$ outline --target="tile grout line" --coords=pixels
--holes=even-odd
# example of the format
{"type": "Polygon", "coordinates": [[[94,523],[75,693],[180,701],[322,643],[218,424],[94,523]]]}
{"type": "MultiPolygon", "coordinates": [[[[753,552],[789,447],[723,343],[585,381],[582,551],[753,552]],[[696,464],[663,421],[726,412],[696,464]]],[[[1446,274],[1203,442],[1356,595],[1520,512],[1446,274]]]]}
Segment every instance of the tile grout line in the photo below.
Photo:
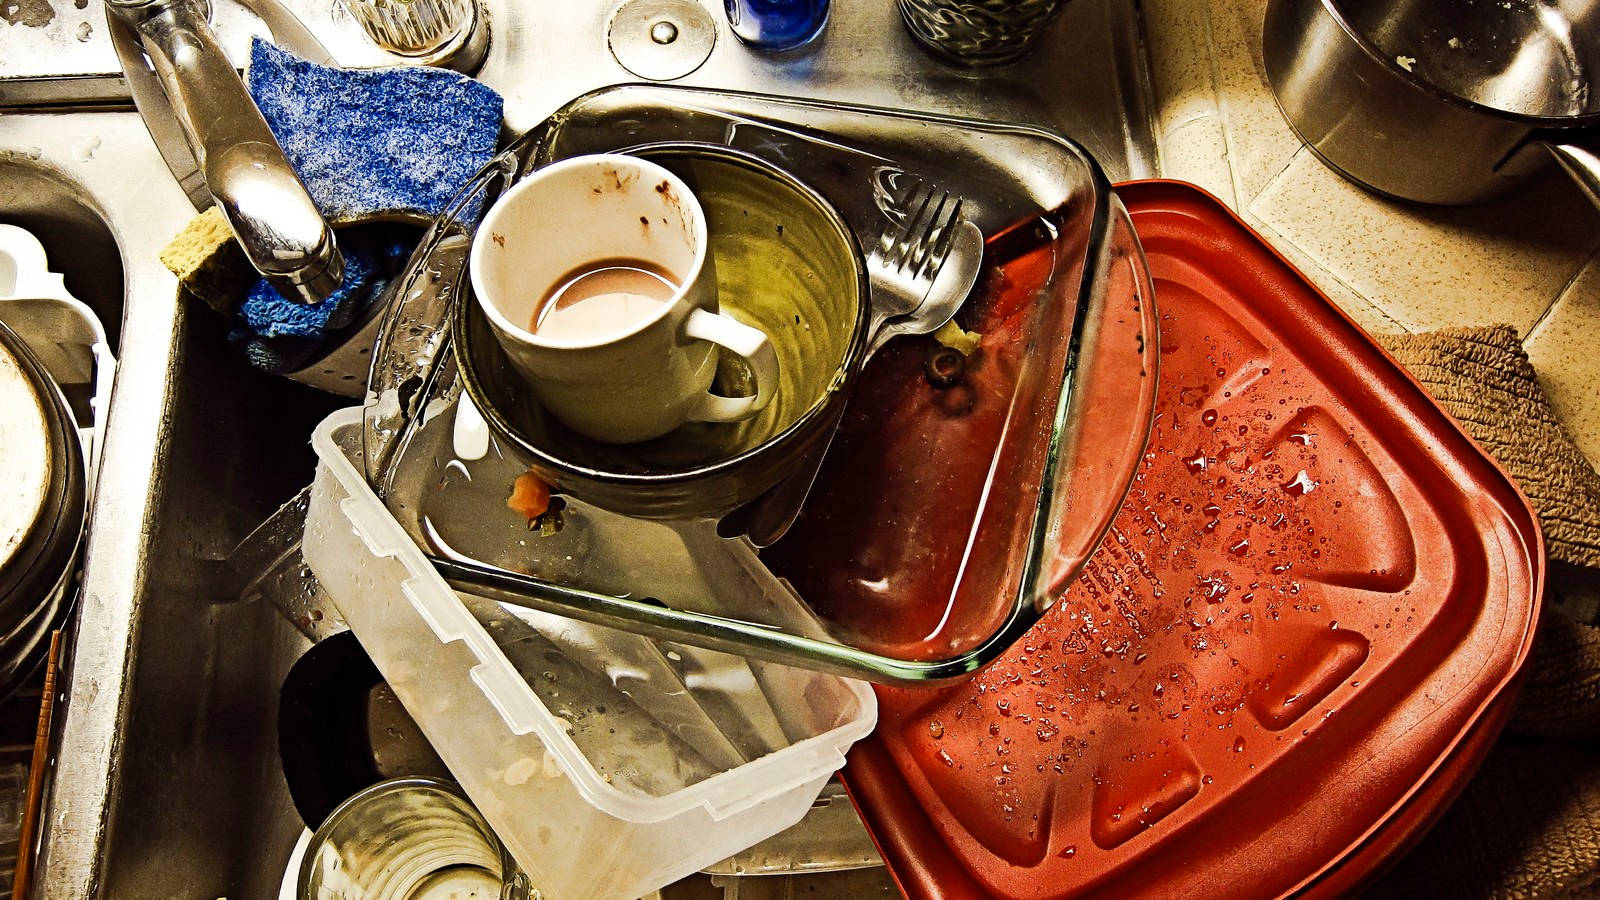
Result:
{"type": "Polygon", "coordinates": [[[1160,73],[1158,60],[1170,61],[1193,55],[1178,49],[1184,45],[1177,40],[1177,30],[1170,20],[1170,9],[1187,0],[1153,0],[1168,10],[1165,19],[1143,13],[1150,3],[1141,3],[1141,22],[1146,42],[1146,55],[1150,68],[1151,104],[1154,110],[1158,165],[1158,175],[1169,178],[1170,156],[1167,145],[1169,138],[1184,127],[1209,115],[1205,112],[1195,113],[1178,122],[1167,123],[1165,119],[1170,109],[1180,106],[1180,99],[1188,95],[1192,86],[1192,80],[1173,79],[1173,72],[1160,73]],[[1158,20],[1163,27],[1155,25],[1158,20]]]}
{"type": "Polygon", "coordinates": [[[1177,34],[1169,34],[1164,37],[1182,49],[1177,52],[1204,65],[1196,67],[1202,78],[1191,79],[1180,85],[1167,85],[1173,91],[1158,102],[1158,106],[1174,104],[1194,90],[1197,97],[1202,91],[1205,97],[1194,105],[1209,106],[1209,111],[1199,112],[1163,130],[1159,141],[1163,175],[1170,177],[1169,170],[1174,164],[1174,157],[1183,157],[1186,162],[1193,162],[1193,154],[1169,153],[1166,144],[1169,137],[1187,126],[1211,119],[1217,119],[1221,128],[1220,89],[1212,47],[1214,43],[1210,35],[1210,19],[1205,0],[1167,0],[1167,2],[1186,4],[1185,9],[1199,17],[1199,23],[1202,33],[1200,41],[1180,41],[1177,34]]]}
{"type": "MultiPolygon", "coordinates": [[[[1276,248],[1286,246],[1294,248],[1296,255],[1314,265],[1322,276],[1337,284],[1351,295],[1363,303],[1381,319],[1405,333],[1416,333],[1411,327],[1399,320],[1336,273],[1317,260],[1314,256],[1277,230],[1268,220],[1253,215],[1255,228],[1274,238],[1270,243],[1276,248]]],[[[1354,319],[1353,315],[1329,295],[1314,278],[1304,271],[1306,265],[1294,259],[1288,260],[1300,274],[1332,303],[1354,319]]],[[[1268,190],[1264,186],[1263,195],[1268,190]]],[[[1364,331],[1365,326],[1358,323],[1364,331]]]]}
{"type": "Polygon", "coordinates": [[[1201,2],[1206,44],[1209,51],[1207,55],[1211,86],[1221,130],[1226,165],[1233,196],[1233,208],[1240,211],[1247,205],[1250,198],[1244,196],[1242,183],[1235,161],[1234,144],[1227,101],[1219,60],[1218,46],[1211,3],[1201,2]]]}
{"type": "Polygon", "coordinates": [[[1261,197],[1266,196],[1269,192],[1289,171],[1300,156],[1310,148],[1304,142],[1300,142],[1297,150],[1292,153],[1280,169],[1265,181],[1261,190],[1255,197],[1251,197],[1247,207],[1254,215],[1254,206],[1261,197]]]}
{"type": "Polygon", "coordinates": [[[1525,346],[1543,324],[1554,315],[1555,309],[1580,280],[1592,265],[1600,263],[1600,244],[1597,244],[1583,261],[1577,266],[1572,275],[1556,292],[1548,304],[1527,331],[1519,336],[1519,343],[1525,346]]]}

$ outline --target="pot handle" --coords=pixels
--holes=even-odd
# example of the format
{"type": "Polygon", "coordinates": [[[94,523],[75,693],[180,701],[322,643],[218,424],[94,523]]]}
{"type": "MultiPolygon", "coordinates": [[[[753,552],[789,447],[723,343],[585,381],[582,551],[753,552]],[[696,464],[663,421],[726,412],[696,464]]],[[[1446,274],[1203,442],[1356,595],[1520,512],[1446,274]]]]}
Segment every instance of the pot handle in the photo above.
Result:
{"type": "Polygon", "coordinates": [[[1541,142],[1561,166],[1581,187],[1596,206],[1600,208],[1600,154],[1593,146],[1583,146],[1576,143],[1560,143],[1550,140],[1541,142]]]}

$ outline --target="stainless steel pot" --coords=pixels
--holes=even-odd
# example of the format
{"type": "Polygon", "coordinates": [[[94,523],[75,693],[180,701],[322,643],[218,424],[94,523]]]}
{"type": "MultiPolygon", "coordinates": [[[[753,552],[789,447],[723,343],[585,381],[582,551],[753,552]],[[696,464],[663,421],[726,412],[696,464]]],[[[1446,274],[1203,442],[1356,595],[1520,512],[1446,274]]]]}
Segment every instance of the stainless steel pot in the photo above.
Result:
{"type": "Polygon", "coordinates": [[[42,664],[52,631],[62,626],[72,606],[72,576],[86,516],[86,486],[83,455],[73,416],[65,399],[27,344],[6,325],[0,322],[0,699],[4,699],[42,664]]]}
{"type": "Polygon", "coordinates": [[[1588,0],[1269,0],[1263,29],[1266,72],[1283,113],[1304,141],[1328,164],[1352,180],[1388,195],[1427,203],[1466,204],[1504,192],[1555,158],[1600,206],[1600,92],[1591,83],[1591,73],[1600,71],[1600,4],[1588,0]]]}

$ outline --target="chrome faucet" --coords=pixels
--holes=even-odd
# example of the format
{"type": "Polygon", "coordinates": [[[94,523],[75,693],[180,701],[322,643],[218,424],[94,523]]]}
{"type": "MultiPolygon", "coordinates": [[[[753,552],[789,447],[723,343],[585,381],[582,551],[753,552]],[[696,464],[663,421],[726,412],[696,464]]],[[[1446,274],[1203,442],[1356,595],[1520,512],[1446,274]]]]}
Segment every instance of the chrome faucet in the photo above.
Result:
{"type": "Polygon", "coordinates": [[[111,33],[140,112],[182,186],[200,209],[214,198],[250,262],[281,293],[313,304],[324,299],[342,283],[344,265],[332,231],[300,181],[212,31],[207,0],[107,0],[111,33]],[[175,158],[173,119],[193,158],[189,173],[175,158]],[[152,68],[159,90],[150,90],[152,68]],[[117,27],[126,24],[133,34],[117,27]]]}

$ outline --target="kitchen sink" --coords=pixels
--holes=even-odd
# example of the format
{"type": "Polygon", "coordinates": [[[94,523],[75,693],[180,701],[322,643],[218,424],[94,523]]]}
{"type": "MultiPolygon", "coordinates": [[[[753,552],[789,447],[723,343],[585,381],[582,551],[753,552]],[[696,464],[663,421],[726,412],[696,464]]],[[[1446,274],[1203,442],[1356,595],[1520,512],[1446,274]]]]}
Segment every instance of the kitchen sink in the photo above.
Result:
{"type": "MultiPolygon", "coordinates": [[[[239,601],[237,581],[224,562],[231,548],[310,479],[315,464],[307,442],[314,423],[350,401],[248,370],[225,346],[226,323],[202,305],[177,301],[174,279],[157,260],[158,251],[194,214],[136,114],[127,111],[23,111],[0,115],[0,219],[33,229],[74,292],[99,312],[118,350],[120,364],[87,549],[83,597],[64,655],[34,895],[55,898],[275,897],[290,850],[303,827],[284,782],[277,749],[277,696],[285,674],[311,643],[270,603],[239,601]]],[[[942,66],[910,44],[890,4],[839,3],[818,47],[777,58],[755,54],[722,30],[708,61],[684,83],[1004,118],[1044,126],[1081,140],[1115,179],[1155,174],[1137,11],[1114,0],[1076,0],[1056,25],[1058,39],[1025,62],[984,77],[942,66]]],[[[635,79],[605,51],[609,3],[578,12],[546,0],[490,1],[495,43],[482,77],[507,95],[511,125],[525,127],[585,90],[635,79]]],[[[331,1],[297,0],[289,4],[315,27],[331,1]]]]}
{"type": "Polygon", "coordinates": [[[1,219],[33,230],[74,293],[97,310],[122,353],[91,529],[81,608],[62,668],[68,694],[56,721],[55,770],[48,799],[37,893],[54,897],[257,896],[241,886],[275,884],[300,826],[282,782],[276,754],[276,695],[284,673],[309,644],[273,607],[241,603],[221,561],[250,529],[308,480],[315,466],[306,439],[313,424],[342,401],[296,384],[250,371],[227,352],[224,321],[204,308],[182,304],[155,254],[194,212],[168,175],[137,116],[126,113],[13,116],[0,123],[0,190],[8,199],[1,219]]]}

